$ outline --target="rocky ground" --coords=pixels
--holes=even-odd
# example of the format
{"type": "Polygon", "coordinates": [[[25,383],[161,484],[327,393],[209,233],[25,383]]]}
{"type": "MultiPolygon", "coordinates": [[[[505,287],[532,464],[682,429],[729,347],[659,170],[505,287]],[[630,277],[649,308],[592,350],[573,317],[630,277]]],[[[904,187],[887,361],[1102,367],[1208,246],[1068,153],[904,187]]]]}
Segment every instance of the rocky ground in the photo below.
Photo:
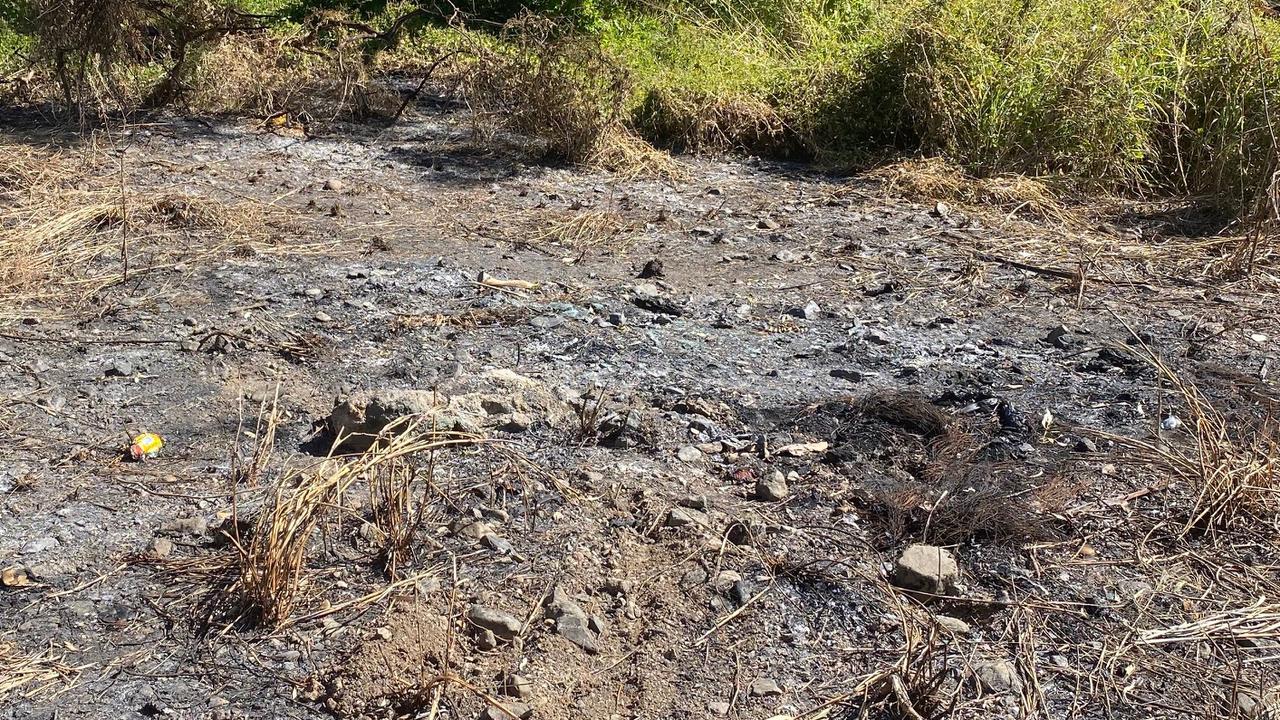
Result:
{"type": "Polygon", "coordinates": [[[261,242],[200,255],[220,230],[206,227],[133,237],[130,276],[73,310],[59,301],[9,307],[0,334],[0,567],[0,640],[36,679],[0,696],[0,718],[263,717],[600,718],[1039,717],[1048,718],[1263,717],[1276,709],[1275,533],[1180,534],[1192,491],[1165,467],[1142,463],[1109,433],[1193,451],[1192,409],[1141,357],[1146,344],[1240,423],[1266,408],[1278,331],[1266,295],[1170,277],[1197,245],[1152,216],[1065,233],[1061,224],[889,195],[879,184],[753,160],[684,159],[675,179],[628,179],[523,161],[516,141],[475,141],[465,120],[441,111],[386,129],[353,126],[316,139],[267,132],[253,123],[163,120],[131,128],[126,144],[93,149],[28,117],[13,117],[3,139],[83,155],[90,174],[124,173],[134,192],[185,195],[258,212],[261,242]],[[304,477],[330,447],[335,403],[348,429],[369,429],[408,408],[435,427],[485,438],[408,458],[417,524],[392,582],[368,475],[326,504],[305,556],[299,600],[277,624],[253,621],[209,567],[231,556],[282,478],[304,477]],[[129,437],[147,430],[167,441],[154,459],[128,462],[129,437]]]}

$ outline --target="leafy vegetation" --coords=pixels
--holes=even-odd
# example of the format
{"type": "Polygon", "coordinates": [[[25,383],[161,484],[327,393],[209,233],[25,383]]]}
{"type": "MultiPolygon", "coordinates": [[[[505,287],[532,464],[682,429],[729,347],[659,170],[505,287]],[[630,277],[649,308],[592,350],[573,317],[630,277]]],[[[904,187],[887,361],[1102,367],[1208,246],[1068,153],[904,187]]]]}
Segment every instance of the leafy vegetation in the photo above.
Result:
{"type": "MultiPolygon", "coordinates": [[[[1009,172],[1063,176],[1082,184],[1137,193],[1158,192],[1207,196],[1236,211],[1253,211],[1269,197],[1278,151],[1271,104],[1280,79],[1280,23],[1244,0],[899,0],[537,0],[473,0],[455,5],[441,0],[245,0],[145,5],[122,0],[0,1],[0,69],[37,59],[60,74],[66,91],[68,68],[108,70],[158,63],[164,69],[132,70],[132,79],[156,85],[138,96],[157,102],[222,94],[201,90],[210,78],[227,76],[208,64],[227,61],[226,38],[242,37],[257,49],[246,56],[282,76],[295,63],[321,74],[330,64],[301,49],[303,41],[341,50],[345,69],[352,44],[362,44],[361,64],[381,68],[419,65],[448,47],[484,47],[486,52],[458,59],[456,72],[494,76],[478,57],[530,69],[567,104],[586,100],[593,108],[565,108],[565,115],[618,125],[658,146],[693,152],[733,150],[813,159],[835,166],[860,165],[903,153],[942,156],[978,176],[1009,172]],[[121,19],[110,33],[83,21],[89,9],[121,19]],[[552,19],[532,36],[522,36],[530,12],[552,19]],[[590,58],[592,68],[572,68],[573,57],[590,58]],[[281,41],[269,52],[262,33],[281,41]]],[[[527,93],[541,108],[505,108],[523,130],[534,133],[558,114],[547,109],[551,96],[527,93]]],[[[559,157],[579,157],[561,127],[550,128],[559,157]]],[[[238,104],[264,104],[261,89],[242,96],[238,104]]],[[[281,104],[279,91],[266,93],[268,110],[281,104]]],[[[342,83],[361,87],[368,77],[358,73],[342,83]]],[[[578,126],[572,136],[600,135],[578,126]]],[[[238,74],[248,79],[257,73],[248,65],[238,74]]]]}

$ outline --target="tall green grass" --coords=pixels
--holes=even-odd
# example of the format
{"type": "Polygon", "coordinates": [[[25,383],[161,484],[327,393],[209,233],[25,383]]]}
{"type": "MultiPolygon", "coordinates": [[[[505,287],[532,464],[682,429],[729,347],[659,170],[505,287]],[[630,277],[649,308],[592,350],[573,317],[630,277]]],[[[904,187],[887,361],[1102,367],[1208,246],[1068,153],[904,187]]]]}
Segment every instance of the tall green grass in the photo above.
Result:
{"type": "MultiPolygon", "coordinates": [[[[685,0],[657,13],[624,16],[604,30],[601,41],[638,79],[633,106],[638,127],[657,139],[693,119],[654,117],[665,108],[708,107],[707,98],[751,99],[774,112],[791,142],[768,138],[764,149],[787,147],[832,164],[858,163],[901,150],[943,155],[978,174],[1005,172],[1067,175],[1083,182],[1136,192],[1157,191],[1211,195],[1234,207],[1248,203],[1275,170],[1274,95],[1280,90],[1279,23],[1258,13],[1244,0],[968,0],[883,2],[879,0],[685,0]],[[652,97],[702,99],[654,105],[652,97]]],[[[737,144],[752,150],[750,135],[737,144]]]]}

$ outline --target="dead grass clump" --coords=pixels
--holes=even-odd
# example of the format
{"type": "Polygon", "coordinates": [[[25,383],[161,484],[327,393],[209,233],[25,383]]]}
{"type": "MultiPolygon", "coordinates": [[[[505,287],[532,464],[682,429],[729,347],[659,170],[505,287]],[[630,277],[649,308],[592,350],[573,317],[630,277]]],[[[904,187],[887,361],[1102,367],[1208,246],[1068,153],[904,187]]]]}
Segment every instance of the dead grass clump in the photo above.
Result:
{"type": "Polygon", "coordinates": [[[717,153],[737,151],[777,155],[794,154],[796,144],[776,108],[756,96],[727,96],[708,93],[684,92],[656,88],[649,91],[633,114],[633,121],[642,136],[658,145],[683,153],[717,153]]]}
{"type": "Polygon", "coordinates": [[[52,151],[6,146],[0,148],[0,202],[7,207],[0,226],[0,319],[10,319],[27,315],[43,304],[55,302],[62,312],[74,312],[106,288],[131,276],[226,253],[232,246],[265,242],[268,238],[265,207],[249,203],[228,204],[186,194],[149,192],[121,186],[119,177],[87,173],[52,151]]]}
{"type": "Polygon", "coordinates": [[[1154,367],[1161,382],[1168,384],[1182,401],[1184,415],[1178,428],[1172,431],[1160,430],[1152,438],[1135,438],[1109,434],[1103,434],[1130,451],[1125,456],[1129,462],[1157,471],[1169,485],[1182,485],[1191,491],[1189,506],[1178,510],[1183,521],[1178,536],[1238,530],[1243,526],[1276,530],[1276,519],[1280,509],[1280,423],[1270,409],[1261,417],[1228,417],[1210,401],[1191,379],[1176,372],[1151,348],[1144,343],[1136,348],[1126,348],[1154,367]]]}
{"type": "Polygon", "coordinates": [[[12,698],[29,698],[48,693],[55,693],[57,686],[72,684],[81,669],[65,662],[65,657],[51,648],[42,652],[24,653],[14,643],[0,639],[0,703],[4,703],[12,698]]]}
{"type": "Polygon", "coordinates": [[[943,159],[935,157],[894,163],[869,172],[868,177],[881,181],[886,192],[897,194],[916,200],[934,202],[942,200],[974,207],[993,206],[1010,213],[1026,213],[1035,217],[1060,220],[1068,219],[1070,214],[1061,199],[1061,193],[1054,190],[1045,180],[1021,175],[1000,175],[989,177],[975,177],[943,159]]]}
{"type": "Polygon", "coordinates": [[[583,164],[619,172],[671,174],[675,167],[674,161],[636,136],[624,123],[624,105],[631,85],[627,71],[604,53],[595,39],[566,32],[550,19],[525,16],[509,22],[503,29],[501,45],[476,43],[471,53],[475,58],[462,77],[460,92],[474,115],[477,131],[486,132],[499,125],[539,140],[543,156],[549,160],[583,164]]]}
{"type": "MultiPolygon", "coordinates": [[[[242,521],[237,503],[223,532],[230,550],[213,557],[183,559],[173,566],[172,572],[190,577],[205,587],[201,610],[206,631],[215,625],[280,627],[289,623],[299,605],[305,602],[310,579],[307,569],[308,552],[323,521],[342,505],[342,498],[357,482],[376,478],[370,495],[381,504],[374,511],[385,521],[395,514],[394,524],[384,523],[387,528],[401,528],[400,549],[407,552],[406,535],[416,526],[409,522],[408,483],[412,479],[400,473],[408,457],[452,446],[476,442],[480,438],[463,434],[434,432],[415,418],[409,417],[395,421],[369,450],[351,458],[332,455],[313,465],[284,471],[251,521],[242,521]]],[[[252,459],[239,464],[256,470],[255,476],[262,476],[273,442],[260,439],[252,459]]],[[[375,602],[386,597],[393,589],[416,578],[398,578],[392,585],[359,598],[359,602],[375,602]]],[[[259,433],[270,437],[274,432],[274,422],[259,426],[259,433]]]]}

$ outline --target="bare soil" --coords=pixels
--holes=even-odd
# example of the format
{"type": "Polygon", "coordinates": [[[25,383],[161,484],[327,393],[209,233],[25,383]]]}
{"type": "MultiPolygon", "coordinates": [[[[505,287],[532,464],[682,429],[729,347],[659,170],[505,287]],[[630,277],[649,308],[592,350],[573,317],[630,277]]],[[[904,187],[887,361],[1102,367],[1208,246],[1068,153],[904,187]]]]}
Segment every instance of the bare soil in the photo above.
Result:
{"type": "MultiPolygon", "coordinates": [[[[165,119],[132,127],[123,141],[97,150],[30,117],[12,117],[0,140],[69,152],[102,178],[121,172],[132,192],[180,193],[264,210],[273,253],[234,248],[200,262],[152,264],[208,237],[183,230],[131,238],[129,278],[100,292],[89,312],[68,313],[55,302],[6,309],[16,319],[0,329],[0,566],[26,568],[34,583],[0,590],[0,642],[61,662],[54,681],[23,686],[0,702],[0,718],[504,717],[499,706],[527,705],[535,718],[1017,717],[1074,718],[1260,717],[1277,680],[1275,533],[1178,539],[1189,490],[1151,467],[1133,466],[1102,433],[1149,438],[1182,401],[1127,349],[1145,341],[1236,419],[1264,412],[1279,329],[1265,295],[1175,277],[1196,244],[1153,219],[1067,231],[996,209],[939,207],[886,194],[877,183],[748,159],[684,159],[677,179],[629,179],[529,161],[516,137],[477,141],[462,114],[443,110],[384,129],[351,125],[315,139],[274,134],[251,122],[165,119]],[[322,425],[337,399],[361,390],[454,388],[497,370],[523,375],[569,410],[488,431],[495,441],[440,453],[414,492],[429,508],[402,585],[376,600],[325,613],[388,586],[368,530],[369,496],[358,485],[313,538],[298,619],[279,630],[211,619],[184,564],[228,552],[222,526],[232,511],[251,517],[283,467],[306,465],[328,448],[322,425]],[[896,558],[913,541],[950,547],[961,565],[962,584],[945,598],[904,595],[886,580],[896,558]],[[259,408],[277,398],[282,417],[266,482],[236,486],[233,463],[252,451],[259,408]],[[589,615],[594,653],[560,634],[541,608],[555,590],[589,615]],[[514,615],[521,632],[495,646],[467,618],[472,603],[514,615]],[[125,460],[130,435],[158,432],[168,444],[153,460],[125,460]],[[1252,606],[1260,621],[1169,630],[1252,606]],[[755,486],[778,470],[787,478],[784,499],[761,500],[755,486]],[[535,288],[485,286],[480,276],[534,283],[535,288]],[[661,276],[638,278],[654,259],[661,276]]],[[[1162,444],[1195,443],[1186,426],[1158,433],[1162,444]]]]}

